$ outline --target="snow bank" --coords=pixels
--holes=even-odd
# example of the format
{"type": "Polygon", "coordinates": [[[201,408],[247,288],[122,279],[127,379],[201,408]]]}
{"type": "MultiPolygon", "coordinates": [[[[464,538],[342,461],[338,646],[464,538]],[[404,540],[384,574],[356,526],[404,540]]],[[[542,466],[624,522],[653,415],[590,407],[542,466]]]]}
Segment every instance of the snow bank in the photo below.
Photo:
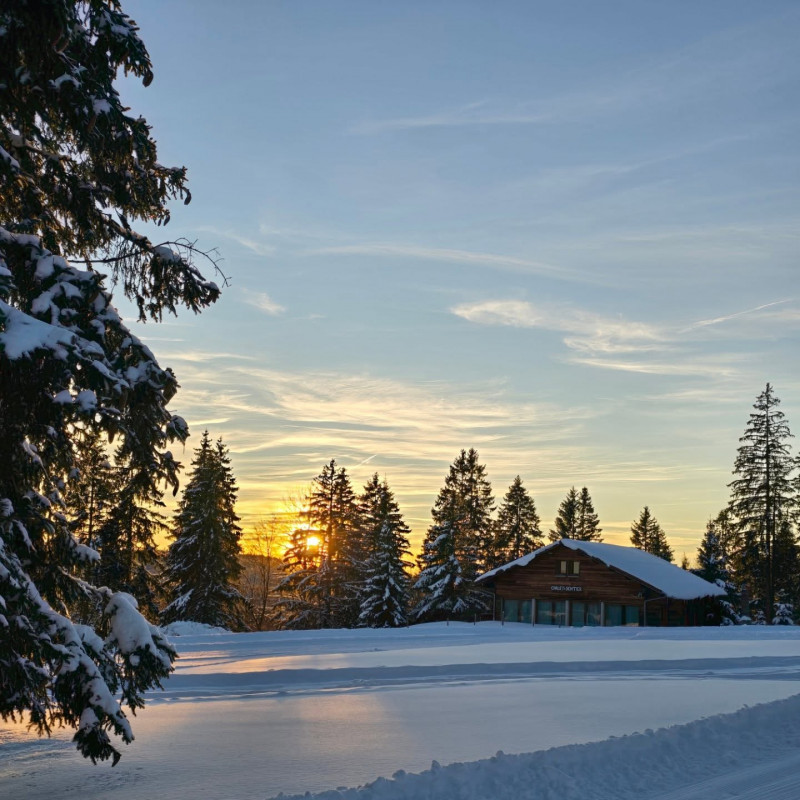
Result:
{"type": "Polygon", "coordinates": [[[160,628],[169,636],[182,636],[212,634],[227,634],[231,632],[226,629],[192,621],[176,621],[160,628]]]}
{"type": "Polygon", "coordinates": [[[277,795],[282,800],[444,800],[617,800],[640,800],[653,794],[693,784],[730,771],[795,754],[800,746],[800,694],[788,699],[682,725],[583,745],[571,745],[528,754],[506,755],[500,752],[493,758],[469,763],[455,763],[443,768],[434,760],[430,769],[419,774],[395,773],[391,779],[381,778],[362,787],[299,795],[277,795]]]}

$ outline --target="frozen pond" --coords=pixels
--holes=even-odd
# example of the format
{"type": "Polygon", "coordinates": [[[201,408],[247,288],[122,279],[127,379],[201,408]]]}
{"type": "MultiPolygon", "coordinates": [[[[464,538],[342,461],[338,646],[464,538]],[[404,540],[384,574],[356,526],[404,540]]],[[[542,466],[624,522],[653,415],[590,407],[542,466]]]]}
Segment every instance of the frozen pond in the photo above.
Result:
{"type": "Polygon", "coordinates": [[[220,636],[211,649],[205,641],[178,641],[190,649],[173,693],[150,704],[133,722],[137,740],[125,749],[119,766],[91,765],[77,756],[65,733],[49,741],[33,740],[19,728],[0,731],[0,796],[29,800],[169,797],[173,800],[242,800],[361,784],[400,770],[415,772],[429,768],[433,759],[443,764],[487,758],[500,749],[508,753],[530,752],[564,744],[587,742],[688,721],[794,695],[800,691],[800,648],[796,637],[729,643],[715,651],[713,642],[645,638],[617,642],[627,661],[610,671],[591,659],[594,651],[605,654],[615,648],[608,635],[547,641],[516,641],[512,630],[493,650],[501,673],[498,677],[459,678],[457,660],[470,665],[469,647],[454,636],[452,648],[438,640],[392,648],[392,637],[376,632],[359,647],[336,647],[335,635],[290,654],[279,644],[287,640],[260,635],[220,636]],[[557,657],[580,664],[570,676],[529,677],[503,676],[502,648],[507,647],[508,669],[518,669],[523,646],[534,646],[541,659],[552,666],[557,657]],[[381,661],[388,665],[436,661],[443,669],[433,682],[410,676],[380,680],[380,667],[369,667],[382,645],[381,661]],[[330,685],[330,675],[356,666],[372,680],[354,680],[349,672],[343,685],[330,685]],[[295,686],[292,668],[318,661],[319,673],[303,673],[303,683],[295,686]],[[645,662],[663,658],[667,648],[674,658],[642,671],[645,662]],[[242,673],[240,664],[255,659],[261,672],[242,673]],[[709,654],[729,655],[730,670],[720,658],[709,659],[709,654]],[[246,686],[226,681],[249,674],[246,686]],[[203,679],[206,684],[193,693],[192,681],[203,679]],[[273,643],[275,664],[270,668],[269,643],[273,643]],[[259,679],[270,682],[258,691],[259,679]],[[287,688],[278,688],[285,674],[287,688]]]}

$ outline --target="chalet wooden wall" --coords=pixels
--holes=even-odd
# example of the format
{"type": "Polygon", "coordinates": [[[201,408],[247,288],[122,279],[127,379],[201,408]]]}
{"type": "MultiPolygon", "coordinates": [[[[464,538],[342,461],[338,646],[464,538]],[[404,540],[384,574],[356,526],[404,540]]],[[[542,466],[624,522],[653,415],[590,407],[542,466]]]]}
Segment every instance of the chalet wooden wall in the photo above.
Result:
{"type": "Polygon", "coordinates": [[[588,602],[604,602],[636,605],[642,603],[644,596],[654,597],[658,594],[641,583],[595,559],[559,544],[539,556],[526,566],[510,568],[494,577],[495,590],[498,597],[521,600],[533,598],[547,600],[574,600],[588,602]],[[580,575],[559,575],[560,561],[568,560],[570,567],[573,561],[580,561],[580,575]],[[554,586],[565,588],[553,589],[554,586]]]}

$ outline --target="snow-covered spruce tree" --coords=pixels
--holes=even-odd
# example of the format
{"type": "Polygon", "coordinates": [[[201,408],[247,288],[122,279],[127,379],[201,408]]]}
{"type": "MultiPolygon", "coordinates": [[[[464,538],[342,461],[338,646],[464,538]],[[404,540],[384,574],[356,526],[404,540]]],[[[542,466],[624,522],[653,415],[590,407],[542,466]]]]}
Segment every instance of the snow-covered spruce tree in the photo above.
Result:
{"type": "Polygon", "coordinates": [[[241,621],[238,606],[242,599],[234,584],[241,571],[239,560],[241,531],[235,511],[236,487],[227,450],[221,440],[212,443],[206,430],[192,460],[192,468],[173,522],[174,541],[169,548],[164,576],[170,589],[171,602],[163,610],[161,616],[165,623],[186,620],[232,629],[240,627],[241,621]]]}
{"type": "Polygon", "coordinates": [[[540,520],[534,501],[522,483],[520,476],[516,476],[508,490],[499,508],[497,518],[494,525],[494,547],[486,566],[490,569],[516,559],[541,547],[544,543],[540,526],[540,520]]]}
{"type": "Polygon", "coordinates": [[[137,303],[141,318],[157,319],[183,305],[197,312],[214,301],[220,292],[192,265],[193,246],[155,244],[132,228],[137,221],[167,223],[169,199],[188,198],[185,169],[160,166],[147,121],[124,108],[113,84],[119,69],[149,84],[152,78],[150,59],[133,23],[114,0],[31,0],[0,5],[0,610],[0,718],[26,718],[41,735],[62,724],[74,728],[79,752],[92,759],[120,758],[111,736],[130,742],[133,733],[123,708],[141,708],[145,691],[170,674],[174,651],[164,638],[140,616],[131,597],[81,580],[75,573],[98,557],[96,551],[76,541],[63,509],[62,490],[75,465],[74,438],[81,429],[93,430],[116,444],[134,469],[143,471],[152,485],[177,484],[177,465],[167,447],[186,438],[186,424],[166,409],[178,386],[175,378],[121,322],[97,266],[106,265],[126,295],[137,303]],[[94,603],[100,620],[96,628],[76,624],[71,615],[78,601],[94,603]]]}
{"type": "Polygon", "coordinates": [[[731,489],[730,507],[741,535],[741,544],[737,562],[739,568],[737,578],[749,588],[757,608],[769,623],[773,613],[777,589],[776,578],[782,567],[776,561],[776,538],[788,526],[789,536],[794,539],[791,522],[797,512],[798,494],[792,475],[798,464],[792,457],[789,442],[791,434],[784,415],[778,408],[780,402],[769,383],[756,401],[738,450],[733,472],[736,477],[729,485],[731,489]]]}
{"type": "Polygon", "coordinates": [[[414,587],[419,597],[413,616],[418,620],[433,619],[465,618],[488,609],[490,604],[482,591],[475,589],[474,580],[486,564],[485,545],[491,538],[491,512],[494,504],[485,466],[479,463],[478,454],[474,449],[462,452],[451,466],[432,510],[433,522],[427,533],[418,562],[420,573],[414,587]]]}
{"type": "Polygon", "coordinates": [[[666,539],[666,535],[656,519],[650,511],[649,507],[645,506],[640,514],[639,518],[632,523],[630,540],[634,547],[650,553],[670,562],[673,560],[673,552],[666,539]]]}
{"type": "Polygon", "coordinates": [[[365,486],[358,505],[360,527],[367,553],[360,592],[360,607],[359,624],[371,627],[399,627],[407,624],[409,608],[409,579],[407,570],[413,565],[406,559],[410,554],[408,536],[410,530],[403,520],[399,507],[386,481],[381,482],[376,472],[365,486]]]}

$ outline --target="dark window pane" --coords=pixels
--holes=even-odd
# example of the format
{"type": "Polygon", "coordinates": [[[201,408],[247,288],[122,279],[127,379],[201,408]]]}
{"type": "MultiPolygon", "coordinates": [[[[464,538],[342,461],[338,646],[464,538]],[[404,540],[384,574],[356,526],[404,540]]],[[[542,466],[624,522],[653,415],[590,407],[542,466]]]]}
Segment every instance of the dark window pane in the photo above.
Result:
{"type": "Polygon", "coordinates": [[[625,625],[630,626],[638,626],[640,622],[639,606],[625,605],[625,625]]]}
{"type": "Polygon", "coordinates": [[[619,604],[606,604],[605,609],[605,622],[606,626],[619,626],[623,624],[623,606],[619,604]]]}
{"type": "Polygon", "coordinates": [[[518,621],[519,609],[519,601],[506,599],[503,602],[503,621],[514,622],[518,621]]]}

